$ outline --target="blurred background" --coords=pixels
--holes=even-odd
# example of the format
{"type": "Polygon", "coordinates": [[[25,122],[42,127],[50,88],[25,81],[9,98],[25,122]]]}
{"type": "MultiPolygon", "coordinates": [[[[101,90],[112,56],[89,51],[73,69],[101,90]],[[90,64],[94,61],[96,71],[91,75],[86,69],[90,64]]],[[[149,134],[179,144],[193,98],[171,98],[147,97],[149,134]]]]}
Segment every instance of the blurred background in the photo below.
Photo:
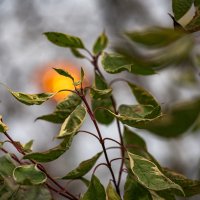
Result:
{"type": "MultiPolygon", "coordinates": [[[[103,0],[99,1],[91,0],[33,0],[0,0],[0,81],[15,91],[30,93],[36,93],[50,89],[55,86],[58,81],[54,81],[55,85],[47,85],[50,83],[44,81],[47,74],[54,77],[55,73],[51,73],[51,67],[67,67],[72,69],[74,75],[78,74],[81,66],[84,68],[88,82],[92,82],[93,76],[90,63],[84,60],[78,60],[72,56],[69,50],[55,46],[48,42],[42,33],[50,31],[62,32],[82,38],[88,48],[91,49],[94,42],[100,33],[105,30],[111,42],[117,42],[124,30],[138,30],[150,26],[173,27],[173,22],[167,13],[172,13],[171,8],[171,1],[161,0],[122,0],[103,0]]],[[[4,118],[5,123],[9,126],[9,133],[14,139],[25,143],[34,138],[34,144],[33,149],[42,151],[55,146],[58,142],[52,139],[58,132],[60,126],[43,121],[33,121],[39,116],[52,112],[58,100],[62,97],[47,102],[41,106],[26,106],[21,104],[11,97],[4,87],[0,87],[0,113],[4,118]]],[[[199,143],[200,135],[196,132],[192,134],[186,134],[176,139],[166,140],[144,131],[136,130],[136,132],[141,134],[147,142],[149,150],[163,166],[170,167],[179,171],[191,178],[199,179],[200,165],[200,147],[199,143]]],[[[195,94],[199,94],[199,88],[192,85],[192,81],[188,82],[180,81],[181,71],[169,69],[160,71],[157,75],[145,77],[131,75],[124,72],[122,76],[126,77],[131,81],[137,82],[152,92],[157,98],[162,105],[169,105],[177,101],[189,98],[195,94]]],[[[54,176],[62,176],[77,166],[83,160],[92,156],[101,148],[94,139],[87,135],[80,134],[74,140],[71,149],[63,156],[57,160],[48,164],[47,166],[54,176]]],[[[113,86],[114,90],[114,95],[120,94],[117,101],[118,105],[122,103],[133,104],[134,100],[129,91],[124,83],[118,82],[113,86]]],[[[118,139],[115,127],[115,122],[110,127],[100,126],[104,136],[109,136],[118,139]]],[[[86,121],[81,129],[96,132],[88,117],[86,121]]],[[[100,176],[107,176],[108,172],[102,168],[96,173],[100,176]]],[[[107,74],[102,71],[109,82],[116,76],[107,74]]],[[[69,183],[68,187],[74,190],[74,183],[69,183]]],[[[77,188],[79,193],[83,189],[81,185],[77,188]]],[[[187,75],[187,69],[183,68],[183,70],[187,75]]],[[[184,20],[187,21],[188,14],[184,20]]],[[[190,199],[198,199],[198,197],[190,199]]]]}

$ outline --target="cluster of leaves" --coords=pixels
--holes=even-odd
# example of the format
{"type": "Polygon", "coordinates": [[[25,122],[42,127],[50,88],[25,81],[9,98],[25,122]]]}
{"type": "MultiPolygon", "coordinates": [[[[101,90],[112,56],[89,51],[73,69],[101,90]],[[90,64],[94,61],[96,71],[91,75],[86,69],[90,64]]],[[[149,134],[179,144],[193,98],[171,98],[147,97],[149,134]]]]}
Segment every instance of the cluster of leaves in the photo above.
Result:
{"type": "MultiPolygon", "coordinates": [[[[199,116],[200,110],[200,96],[192,100],[173,105],[167,112],[163,113],[160,105],[154,97],[144,88],[134,83],[124,80],[138,104],[116,106],[111,87],[118,79],[108,84],[99,67],[99,57],[103,68],[108,73],[115,74],[124,71],[139,75],[152,75],[162,68],[173,65],[180,65],[183,60],[190,59],[190,53],[195,44],[194,37],[189,33],[199,30],[199,8],[200,4],[198,0],[173,0],[173,8],[175,29],[155,27],[140,31],[129,32],[125,34],[130,44],[138,44],[150,50],[158,50],[150,57],[136,54],[125,48],[115,47],[116,53],[105,52],[109,40],[104,32],[95,41],[92,52],[87,49],[80,38],[62,33],[52,32],[44,33],[48,40],[58,46],[70,49],[75,57],[89,60],[94,68],[94,82],[91,87],[83,88],[84,71],[81,67],[80,81],[75,82],[73,76],[63,69],[54,69],[58,74],[72,80],[74,84],[74,89],[69,97],[58,103],[53,112],[39,117],[35,120],[44,120],[53,123],[62,124],[59,132],[56,137],[61,142],[55,147],[43,152],[32,152],[33,140],[24,145],[19,142],[13,141],[7,132],[8,128],[0,117],[0,131],[8,139],[0,143],[0,150],[7,154],[0,158],[0,199],[52,199],[51,190],[69,199],[76,200],[107,200],[137,200],[141,199],[156,200],[173,200],[178,196],[191,196],[200,194],[200,180],[191,180],[184,176],[169,169],[162,167],[154,157],[149,153],[144,139],[127,126],[147,130],[156,135],[166,138],[172,138],[179,137],[195,124],[199,116]],[[96,138],[102,146],[102,151],[87,160],[81,162],[75,169],[58,179],[69,180],[81,180],[87,187],[86,192],[80,196],[71,194],[67,189],[62,187],[55,179],[50,176],[41,164],[53,161],[64,154],[70,148],[74,137],[79,133],[87,112],[96,129],[96,133],[85,132],[96,138]],[[115,119],[118,126],[119,141],[109,138],[103,138],[98,124],[110,125],[115,119]],[[106,165],[111,174],[111,179],[105,189],[95,172],[100,165],[106,165]],[[105,140],[112,140],[121,151],[121,157],[110,160],[108,156],[105,140]],[[193,3],[196,7],[196,13],[193,19],[186,27],[182,27],[177,21],[189,10],[193,3]],[[20,161],[15,154],[8,153],[4,146],[5,141],[10,141],[23,157],[20,161]],[[112,163],[117,160],[121,160],[121,165],[118,173],[113,171],[112,163]],[[123,198],[120,190],[123,171],[126,171],[126,181],[124,185],[123,198]],[[84,176],[94,168],[91,179],[87,180],[84,176]],[[105,163],[95,164],[103,154],[105,158],[105,163]],[[91,101],[91,106],[86,97],[89,93],[91,101]],[[56,184],[56,188],[50,184],[56,184]]],[[[25,105],[39,105],[53,97],[56,93],[27,94],[13,91],[7,88],[13,97],[25,105]]],[[[68,90],[67,86],[63,86],[61,91],[68,90]]]]}

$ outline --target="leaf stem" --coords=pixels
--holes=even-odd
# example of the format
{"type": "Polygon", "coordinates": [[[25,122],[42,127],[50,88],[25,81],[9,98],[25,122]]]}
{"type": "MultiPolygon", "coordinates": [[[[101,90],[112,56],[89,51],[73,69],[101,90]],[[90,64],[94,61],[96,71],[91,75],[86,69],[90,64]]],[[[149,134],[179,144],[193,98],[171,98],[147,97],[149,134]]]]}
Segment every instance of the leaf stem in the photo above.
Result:
{"type": "Polygon", "coordinates": [[[80,96],[82,99],[85,105],[89,115],[97,131],[99,138],[99,140],[101,144],[104,154],[106,160],[107,166],[109,168],[114,184],[117,192],[120,196],[120,191],[118,186],[117,183],[113,170],[110,164],[110,163],[106,149],[105,144],[103,139],[99,128],[93,113],[86,99],[84,94],[80,94],[80,96]]]}
{"type": "MultiPolygon", "coordinates": [[[[96,55],[98,56],[91,56],[93,57],[93,61],[91,62],[93,65],[95,69],[104,80],[105,80],[105,79],[99,68],[98,61],[100,54],[96,55]]],[[[119,120],[117,119],[116,118],[117,127],[119,135],[121,146],[124,146],[123,142],[122,133],[119,120]]],[[[119,172],[118,176],[117,187],[119,188],[121,180],[122,173],[122,169],[124,165],[124,159],[123,159],[122,159],[119,172]]],[[[114,98],[113,95],[109,98],[111,98],[112,103],[115,114],[118,114],[116,106],[116,103],[114,98]]],[[[125,154],[124,153],[124,149],[121,149],[121,157],[124,158],[125,154]]],[[[121,80],[125,81],[123,80],[125,79],[118,79],[118,81],[121,80]]],[[[112,85],[112,82],[111,83],[112,85]]]]}
{"type": "Polygon", "coordinates": [[[80,132],[85,133],[86,133],[91,135],[97,139],[99,141],[100,141],[99,137],[92,133],[88,131],[82,130],[80,130],[76,133],[82,133],[80,132]]]}

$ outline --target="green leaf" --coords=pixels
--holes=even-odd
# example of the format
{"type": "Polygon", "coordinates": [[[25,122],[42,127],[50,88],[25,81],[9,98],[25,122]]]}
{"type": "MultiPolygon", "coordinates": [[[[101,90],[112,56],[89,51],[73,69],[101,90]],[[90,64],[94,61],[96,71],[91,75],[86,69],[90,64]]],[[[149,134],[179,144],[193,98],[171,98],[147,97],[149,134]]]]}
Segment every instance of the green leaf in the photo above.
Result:
{"type": "Polygon", "coordinates": [[[200,113],[200,99],[195,99],[190,101],[177,104],[172,107],[167,113],[163,115],[163,117],[155,119],[155,120],[148,124],[147,123],[146,129],[157,135],[164,137],[177,137],[179,136],[188,130],[196,120],[198,117],[200,113]]]}
{"type": "Polygon", "coordinates": [[[4,133],[5,132],[9,129],[8,128],[2,121],[2,116],[0,114],[0,132],[4,133]]]}
{"type": "Polygon", "coordinates": [[[30,141],[23,145],[23,150],[28,153],[32,151],[33,140],[30,140],[30,141]]]}
{"type": "Polygon", "coordinates": [[[200,181],[198,180],[193,180],[189,179],[183,175],[166,168],[163,168],[163,173],[175,183],[181,186],[184,192],[186,197],[190,197],[195,195],[200,194],[200,181]]]}
{"type": "Polygon", "coordinates": [[[43,152],[35,152],[27,154],[22,158],[24,159],[30,159],[34,160],[38,162],[49,162],[55,160],[65,153],[70,147],[74,136],[76,134],[71,134],[73,135],[66,136],[62,142],[57,146],[53,148],[43,152]]]}
{"type": "Polygon", "coordinates": [[[128,154],[130,161],[130,165],[132,172],[136,177],[138,182],[148,189],[156,191],[164,190],[169,189],[176,189],[180,191],[184,194],[184,193],[181,187],[173,182],[163,174],[153,162],[146,159],[146,158],[133,154],[129,152],[128,154]]]}
{"type": "Polygon", "coordinates": [[[133,41],[148,47],[155,48],[164,47],[170,44],[178,39],[184,35],[184,33],[180,31],[174,31],[174,29],[165,28],[157,27],[152,27],[141,31],[127,32],[126,35],[129,39],[133,41]]]}
{"type": "Polygon", "coordinates": [[[108,43],[108,39],[104,31],[97,39],[93,47],[93,53],[96,55],[100,53],[106,48],[108,43]]]}
{"type": "Polygon", "coordinates": [[[75,87],[76,86],[81,85],[83,82],[85,74],[83,68],[81,66],[81,80],[78,81],[73,83],[75,87]]]}
{"type": "Polygon", "coordinates": [[[176,20],[178,20],[183,17],[186,13],[191,7],[193,3],[193,0],[172,0],[172,7],[174,15],[176,20]]]}
{"type": "Polygon", "coordinates": [[[65,47],[75,48],[79,48],[84,49],[84,45],[80,38],[65,34],[56,32],[47,32],[43,34],[47,37],[47,38],[49,41],[58,46],[65,47]]]}
{"type": "Polygon", "coordinates": [[[74,79],[66,70],[57,68],[53,68],[57,73],[68,78],[70,78],[74,83],[74,79]]]}
{"type": "Polygon", "coordinates": [[[53,200],[51,196],[51,194],[49,190],[43,186],[37,185],[35,186],[24,186],[18,190],[16,191],[15,196],[15,200],[53,200]]]}
{"type": "Polygon", "coordinates": [[[187,25],[185,28],[187,31],[192,32],[196,32],[200,30],[200,13],[194,17],[187,25]]]}
{"type": "Polygon", "coordinates": [[[103,90],[100,90],[96,88],[92,87],[91,89],[90,87],[90,94],[93,99],[97,99],[106,97],[110,97],[112,92],[112,89],[111,88],[103,90]]]}
{"type": "Polygon", "coordinates": [[[0,158],[0,175],[3,176],[12,176],[13,170],[15,169],[15,165],[13,161],[12,160],[11,156],[8,154],[5,155],[1,157],[0,158]]]}
{"type": "Polygon", "coordinates": [[[101,156],[102,152],[101,152],[97,154],[91,158],[80,163],[78,167],[70,172],[61,179],[78,179],[80,178],[89,172],[94,166],[99,157],[101,156]]]}
{"type": "Polygon", "coordinates": [[[106,200],[106,195],[105,190],[103,186],[100,182],[98,178],[94,175],[93,175],[88,189],[81,200],[106,200]]]}
{"type": "Polygon", "coordinates": [[[104,68],[105,71],[112,74],[118,73],[124,71],[128,71],[132,73],[144,75],[148,75],[155,74],[154,70],[152,68],[148,67],[144,67],[140,65],[134,60],[122,55],[118,54],[112,54],[104,53],[102,57],[102,64],[104,68]]]}
{"type": "Polygon", "coordinates": [[[128,82],[128,84],[131,90],[135,97],[138,102],[139,103],[143,105],[151,105],[156,107],[159,106],[159,105],[155,98],[146,90],[140,86],[137,85],[132,83],[128,82]]]}
{"type": "Polygon", "coordinates": [[[106,190],[107,198],[107,200],[121,200],[121,199],[113,187],[110,181],[109,183],[106,190]]]}
{"type": "Polygon", "coordinates": [[[71,52],[75,57],[83,59],[81,58],[85,58],[86,57],[77,50],[79,49],[74,48],[70,48],[71,52]]]}
{"type": "Polygon", "coordinates": [[[111,110],[113,109],[112,101],[109,95],[110,92],[105,80],[96,73],[95,74],[94,87],[96,92],[94,95],[94,90],[91,95],[92,97],[91,101],[92,105],[92,110],[95,111],[95,117],[98,122],[102,124],[109,125],[114,119],[114,118],[107,110],[101,109],[102,107],[111,110]],[[93,98],[96,97],[97,97],[98,95],[98,99],[93,98]],[[102,93],[105,93],[104,94],[102,97],[102,93]],[[109,93],[105,94],[107,92],[109,93]],[[101,95],[99,94],[100,92],[101,94],[101,95]],[[98,92],[96,91],[99,90],[98,92]],[[102,92],[103,91],[105,92],[102,92]]]}
{"type": "Polygon", "coordinates": [[[38,169],[36,165],[31,164],[29,165],[24,165],[16,167],[13,172],[13,177],[16,182],[22,185],[36,185],[41,184],[45,182],[46,182],[47,178],[45,174],[45,173],[38,169]]]}
{"type": "Polygon", "coordinates": [[[151,105],[125,105],[121,104],[118,110],[118,113],[119,111],[120,115],[127,116],[134,118],[138,118],[145,119],[143,118],[152,119],[160,115],[160,106],[154,107],[151,105]]]}
{"type": "Polygon", "coordinates": [[[84,106],[80,105],[78,106],[77,106],[75,110],[68,116],[62,125],[59,133],[57,137],[58,138],[62,138],[66,136],[75,134],[78,131],[82,124],[85,118],[86,114],[86,108],[84,106]]]}
{"type": "Polygon", "coordinates": [[[38,119],[48,121],[54,123],[63,123],[66,118],[74,111],[77,106],[81,104],[81,98],[77,95],[73,93],[64,100],[57,104],[56,108],[54,112],[50,114],[41,116],[36,119],[37,121],[38,119]]]}
{"type": "MultiPolygon", "coordinates": [[[[142,137],[141,137],[137,134],[126,127],[124,127],[123,137],[123,141],[126,148],[130,153],[138,155],[144,157],[149,160],[153,162],[161,169],[160,165],[159,164],[155,158],[148,152],[147,148],[146,143],[143,139],[142,137]]],[[[126,159],[125,163],[127,168],[130,168],[129,163],[126,159]]]]}
{"type": "Polygon", "coordinates": [[[127,176],[124,188],[124,200],[152,200],[150,192],[135,180],[129,175],[127,175],[127,176]]]}
{"type": "MultiPolygon", "coordinates": [[[[162,115],[160,116],[158,116],[154,118],[144,118],[140,116],[138,116],[136,117],[134,113],[130,112],[122,113],[116,114],[111,111],[107,109],[108,112],[115,117],[121,121],[122,123],[132,127],[143,129],[145,129],[149,128],[149,124],[152,124],[152,122],[159,119],[163,117],[162,115]]],[[[120,109],[119,111],[121,111],[120,109]]]]}
{"type": "Polygon", "coordinates": [[[19,92],[15,92],[8,88],[8,91],[20,102],[27,105],[40,105],[45,102],[51,98],[56,94],[54,93],[47,93],[31,94],[27,94],[19,92]]]}

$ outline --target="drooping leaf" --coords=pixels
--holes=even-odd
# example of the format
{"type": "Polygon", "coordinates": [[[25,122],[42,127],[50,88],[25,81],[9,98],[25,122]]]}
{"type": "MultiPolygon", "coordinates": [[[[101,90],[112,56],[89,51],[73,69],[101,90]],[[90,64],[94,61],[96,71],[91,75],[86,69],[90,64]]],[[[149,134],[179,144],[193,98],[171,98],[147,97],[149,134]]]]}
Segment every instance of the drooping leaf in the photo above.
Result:
{"type": "Polygon", "coordinates": [[[110,181],[106,189],[107,200],[121,200],[121,199],[112,185],[110,181]]]}
{"type": "Polygon", "coordinates": [[[164,115],[160,118],[158,118],[153,121],[146,126],[146,129],[157,135],[164,137],[177,137],[179,136],[188,130],[196,120],[198,117],[200,113],[200,101],[199,99],[195,99],[190,101],[181,103],[176,105],[171,108],[169,112],[164,115]]]}
{"type": "Polygon", "coordinates": [[[6,123],[5,125],[2,121],[2,116],[0,114],[0,132],[4,133],[5,132],[8,130],[8,126],[7,128],[6,123]]]}
{"type": "Polygon", "coordinates": [[[50,162],[57,159],[58,158],[62,155],[70,148],[74,135],[73,133],[72,135],[66,136],[62,142],[60,144],[53,148],[43,152],[34,152],[26,154],[23,158],[26,159],[30,159],[34,160],[38,162],[50,162]]]}
{"type": "Polygon", "coordinates": [[[166,168],[163,168],[163,173],[175,183],[181,186],[184,192],[186,197],[190,197],[195,195],[200,194],[200,181],[198,180],[193,180],[189,179],[183,175],[166,168]]]}
{"type": "Polygon", "coordinates": [[[99,157],[101,156],[102,152],[101,152],[97,154],[91,158],[80,163],[78,167],[70,172],[61,179],[78,179],[80,178],[89,172],[94,166],[99,157]]]}
{"type": "Polygon", "coordinates": [[[75,57],[83,59],[81,58],[85,58],[86,57],[77,50],[79,49],[74,48],[70,48],[70,49],[72,53],[75,57]]]}
{"type": "Polygon", "coordinates": [[[128,82],[128,84],[131,89],[131,90],[135,97],[138,102],[139,103],[143,105],[151,105],[155,107],[159,106],[159,105],[155,98],[146,90],[140,86],[137,85],[132,83],[128,82]]]}
{"type": "Polygon", "coordinates": [[[8,88],[8,91],[20,102],[27,105],[40,105],[45,102],[51,98],[56,94],[54,93],[47,93],[31,94],[27,94],[19,92],[15,92],[8,88]]]}
{"type": "Polygon", "coordinates": [[[57,137],[60,138],[62,138],[66,136],[75,134],[78,130],[82,124],[85,118],[86,114],[86,108],[84,106],[80,105],[75,108],[75,109],[66,119],[62,125],[59,133],[57,137]]]}
{"type": "Polygon", "coordinates": [[[140,65],[134,60],[128,57],[122,56],[124,55],[116,54],[112,54],[104,53],[102,57],[102,64],[104,68],[105,71],[112,74],[118,73],[124,71],[128,71],[132,73],[144,75],[148,75],[155,74],[154,70],[152,68],[148,67],[144,67],[141,65],[140,65]]]}
{"type": "MultiPolygon", "coordinates": [[[[157,160],[148,152],[147,148],[146,143],[142,137],[141,137],[137,134],[131,130],[129,129],[125,126],[124,128],[123,135],[123,141],[126,148],[130,153],[138,155],[143,157],[151,161],[156,164],[159,169],[161,169],[161,168],[157,160]]],[[[127,168],[130,168],[129,163],[126,159],[125,163],[127,168]]]]}
{"type": "Polygon", "coordinates": [[[127,175],[127,176],[124,188],[124,200],[152,200],[152,198],[150,192],[135,180],[129,175],[127,175]]]}
{"type": "Polygon", "coordinates": [[[3,176],[12,176],[13,170],[15,169],[15,165],[13,161],[12,160],[11,156],[8,154],[5,155],[1,157],[0,158],[0,175],[3,176]]]}
{"type": "Polygon", "coordinates": [[[72,75],[66,71],[67,70],[57,68],[53,68],[57,73],[61,75],[71,79],[73,82],[74,80],[74,79],[72,75]]]}
{"type": "Polygon", "coordinates": [[[153,28],[148,28],[144,30],[141,31],[127,32],[126,35],[129,39],[133,41],[148,47],[155,48],[164,47],[170,44],[178,39],[184,35],[184,33],[180,31],[174,31],[174,29],[165,28],[157,27],[151,27],[153,28]]]}
{"type": "Polygon", "coordinates": [[[45,174],[45,173],[38,169],[36,165],[31,164],[29,165],[24,165],[16,167],[13,172],[13,177],[16,182],[22,185],[36,185],[41,184],[45,182],[46,182],[47,178],[45,174]]]}
{"type": "Polygon", "coordinates": [[[57,104],[56,108],[54,112],[50,114],[41,116],[36,119],[37,121],[38,119],[48,121],[54,123],[63,123],[66,118],[74,111],[77,106],[81,104],[81,100],[79,96],[73,93],[64,100],[57,104]]]}
{"type": "Polygon", "coordinates": [[[95,117],[98,122],[103,124],[108,125],[114,120],[114,117],[106,110],[100,108],[106,108],[112,110],[113,108],[112,101],[110,97],[109,98],[109,93],[111,92],[106,83],[105,80],[96,73],[95,74],[94,84],[95,92],[94,90],[92,91],[91,89],[91,94],[92,98],[91,100],[92,106],[92,110],[95,111],[95,117]],[[93,97],[98,97],[98,99],[97,99],[93,97]],[[103,97],[102,94],[102,93],[104,93],[103,97]],[[101,94],[101,95],[99,94],[100,92],[101,94]],[[105,94],[106,93],[108,94],[105,94]]]}
{"type": "Polygon", "coordinates": [[[181,191],[184,195],[184,193],[181,187],[177,184],[172,181],[164,175],[152,161],[150,161],[143,157],[130,153],[128,153],[128,154],[130,161],[130,165],[132,172],[136,177],[138,182],[148,189],[156,191],[164,190],[169,189],[175,189],[181,191]]]}
{"type": "Polygon", "coordinates": [[[88,189],[84,195],[81,199],[82,200],[106,200],[106,195],[105,190],[103,186],[100,182],[98,178],[94,175],[93,175],[88,189]]]}
{"type": "Polygon", "coordinates": [[[56,45],[63,47],[75,48],[79,48],[84,49],[84,45],[80,38],[65,34],[56,32],[48,32],[44,33],[44,34],[50,42],[51,42],[56,45]]]}
{"type": "Polygon", "coordinates": [[[108,43],[108,39],[104,31],[97,39],[94,44],[93,49],[93,53],[96,54],[96,55],[100,53],[106,48],[108,43]]]}
{"type": "Polygon", "coordinates": [[[191,7],[193,3],[193,0],[172,0],[172,7],[174,15],[176,20],[178,20],[183,17],[186,13],[191,7]]]}

